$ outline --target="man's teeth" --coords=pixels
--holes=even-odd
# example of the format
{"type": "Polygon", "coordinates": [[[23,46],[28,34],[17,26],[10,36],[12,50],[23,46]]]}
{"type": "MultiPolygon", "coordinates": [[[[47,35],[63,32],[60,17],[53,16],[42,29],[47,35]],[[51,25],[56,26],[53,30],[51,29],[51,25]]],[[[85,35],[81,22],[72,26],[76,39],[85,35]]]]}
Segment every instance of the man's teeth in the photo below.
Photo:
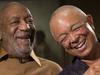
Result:
{"type": "Polygon", "coordinates": [[[82,47],[85,43],[85,41],[82,42],[78,45],[74,48],[78,48],[77,49],[82,47]]]}
{"type": "Polygon", "coordinates": [[[79,44],[78,47],[80,47],[85,43],[83,42],[79,44]]]}

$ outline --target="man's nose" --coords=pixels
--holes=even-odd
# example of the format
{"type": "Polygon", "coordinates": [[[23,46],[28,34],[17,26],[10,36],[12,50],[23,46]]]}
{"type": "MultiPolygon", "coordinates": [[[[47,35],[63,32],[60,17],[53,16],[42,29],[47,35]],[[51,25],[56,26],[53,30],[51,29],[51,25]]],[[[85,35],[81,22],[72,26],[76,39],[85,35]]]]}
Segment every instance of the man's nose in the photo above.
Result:
{"type": "Polygon", "coordinates": [[[22,21],[19,26],[19,29],[22,30],[29,30],[30,28],[30,26],[27,22],[23,21],[22,21]]]}
{"type": "Polygon", "coordinates": [[[78,41],[78,35],[70,34],[70,43],[77,43],[78,41]]]}

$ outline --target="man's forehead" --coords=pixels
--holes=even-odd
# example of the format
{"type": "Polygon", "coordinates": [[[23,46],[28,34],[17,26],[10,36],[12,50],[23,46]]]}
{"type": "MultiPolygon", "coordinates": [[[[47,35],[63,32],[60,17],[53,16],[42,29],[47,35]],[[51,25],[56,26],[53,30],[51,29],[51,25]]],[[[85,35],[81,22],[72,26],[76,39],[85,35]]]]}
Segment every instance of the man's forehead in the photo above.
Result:
{"type": "Polygon", "coordinates": [[[22,4],[17,2],[11,2],[7,4],[2,8],[4,9],[12,7],[26,7],[22,4]]]}
{"type": "Polygon", "coordinates": [[[60,25],[62,28],[62,26],[71,25],[78,23],[80,23],[86,19],[86,16],[78,13],[79,12],[75,12],[69,11],[70,12],[63,11],[65,12],[59,13],[57,14],[52,17],[51,21],[51,25],[52,27],[56,27],[60,25]]]}
{"type": "Polygon", "coordinates": [[[61,14],[54,15],[56,16],[52,18],[51,28],[52,32],[53,35],[56,40],[57,38],[61,32],[67,31],[73,29],[71,28],[75,28],[78,24],[79,26],[81,22],[82,24],[84,20],[84,17],[79,15],[80,14],[76,14],[72,12],[71,14],[70,11],[67,15],[64,11],[65,14],[61,13],[61,14]],[[73,13],[73,14],[72,15],[72,13],[73,13]]]}
{"type": "Polygon", "coordinates": [[[3,13],[5,13],[4,17],[5,15],[5,17],[14,16],[22,16],[25,17],[23,16],[28,17],[32,17],[32,16],[29,10],[28,9],[28,8],[16,6],[12,6],[14,7],[10,7],[6,9],[3,13]],[[8,13],[8,11],[9,11],[9,12],[8,13]]]}
{"type": "Polygon", "coordinates": [[[6,7],[4,11],[9,11],[10,13],[10,10],[19,10],[20,12],[20,8],[22,10],[26,10],[26,7],[15,5],[11,5],[7,7],[7,9],[6,7]]]}
{"type": "Polygon", "coordinates": [[[16,11],[17,10],[22,11],[20,10],[25,11],[27,9],[24,5],[16,2],[11,2],[9,3],[2,8],[1,11],[2,15],[5,13],[12,11],[16,11]]]}

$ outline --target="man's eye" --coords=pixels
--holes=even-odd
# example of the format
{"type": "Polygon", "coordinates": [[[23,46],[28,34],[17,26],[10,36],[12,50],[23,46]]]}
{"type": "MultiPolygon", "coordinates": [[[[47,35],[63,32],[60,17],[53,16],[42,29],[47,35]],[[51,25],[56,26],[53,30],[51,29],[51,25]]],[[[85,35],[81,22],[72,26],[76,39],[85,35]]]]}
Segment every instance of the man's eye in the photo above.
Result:
{"type": "Polygon", "coordinates": [[[28,23],[28,24],[33,25],[33,20],[29,20],[28,23]]]}
{"type": "Polygon", "coordinates": [[[77,31],[81,29],[79,28],[81,28],[85,25],[83,24],[81,25],[77,25],[72,28],[72,31],[77,31]]]}
{"type": "Polygon", "coordinates": [[[64,38],[60,40],[60,44],[62,44],[63,43],[65,39],[64,38]]]}
{"type": "Polygon", "coordinates": [[[61,36],[59,43],[61,44],[66,40],[67,36],[65,35],[63,36],[61,36]]]}
{"type": "Polygon", "coordinates": [[[84,26],[82,25],[83,26],[79,26],[73,29],[72,31],[78,31],[84,26]]]}
{"type": "Polygon", "coordinates": [[[19,24],[21,22],[19,21],[12,21],[11,24],[19,24]]]}
{"type": "Polygon", "coordinates": [[[73,30],[76,31],[80,30],[81,27],[78,27],[73,30]]]}

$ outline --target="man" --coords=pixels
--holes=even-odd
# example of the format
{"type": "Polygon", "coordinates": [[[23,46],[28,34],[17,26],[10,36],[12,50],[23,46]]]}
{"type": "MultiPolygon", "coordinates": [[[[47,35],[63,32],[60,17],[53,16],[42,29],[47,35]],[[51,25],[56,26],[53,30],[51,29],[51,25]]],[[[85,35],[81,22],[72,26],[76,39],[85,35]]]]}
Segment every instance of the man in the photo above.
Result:
{"type": "Polygon", "coordinates": [[[27,8],[23,5],[19,3],[15,2],[10,2],[0,10],[0,36],[2,45],[0,46],[2,47],[0,51],[0,75],[56,75],[61,71],[61,67],[57,64],[51,61],[40,58],[35,56],[35,55],[32,49],[32,45],[34,40],[31,40],[34,38],[35,34],[35,27],[33,22],[33,18],[28,8],[27,8]]]}
{"type": "Polygon", "coordinates": [[[76,57],[73,63],[73,64],[66,66],[64,70],[59,74],[62,75],[84,75],[82,74],[87,75],[100,75],[100,43],[98,41],[94,31],[95,29],[93,23],[92,17],[91,15],[87,15],[80,9],[74,6],[70,5],[67,5],[63,6],[57,9],[52,15],[50,22],[50,26],[52,35],[57,42],[66,49],[65,50],[65,51],[72,55],[76,57]]]}

